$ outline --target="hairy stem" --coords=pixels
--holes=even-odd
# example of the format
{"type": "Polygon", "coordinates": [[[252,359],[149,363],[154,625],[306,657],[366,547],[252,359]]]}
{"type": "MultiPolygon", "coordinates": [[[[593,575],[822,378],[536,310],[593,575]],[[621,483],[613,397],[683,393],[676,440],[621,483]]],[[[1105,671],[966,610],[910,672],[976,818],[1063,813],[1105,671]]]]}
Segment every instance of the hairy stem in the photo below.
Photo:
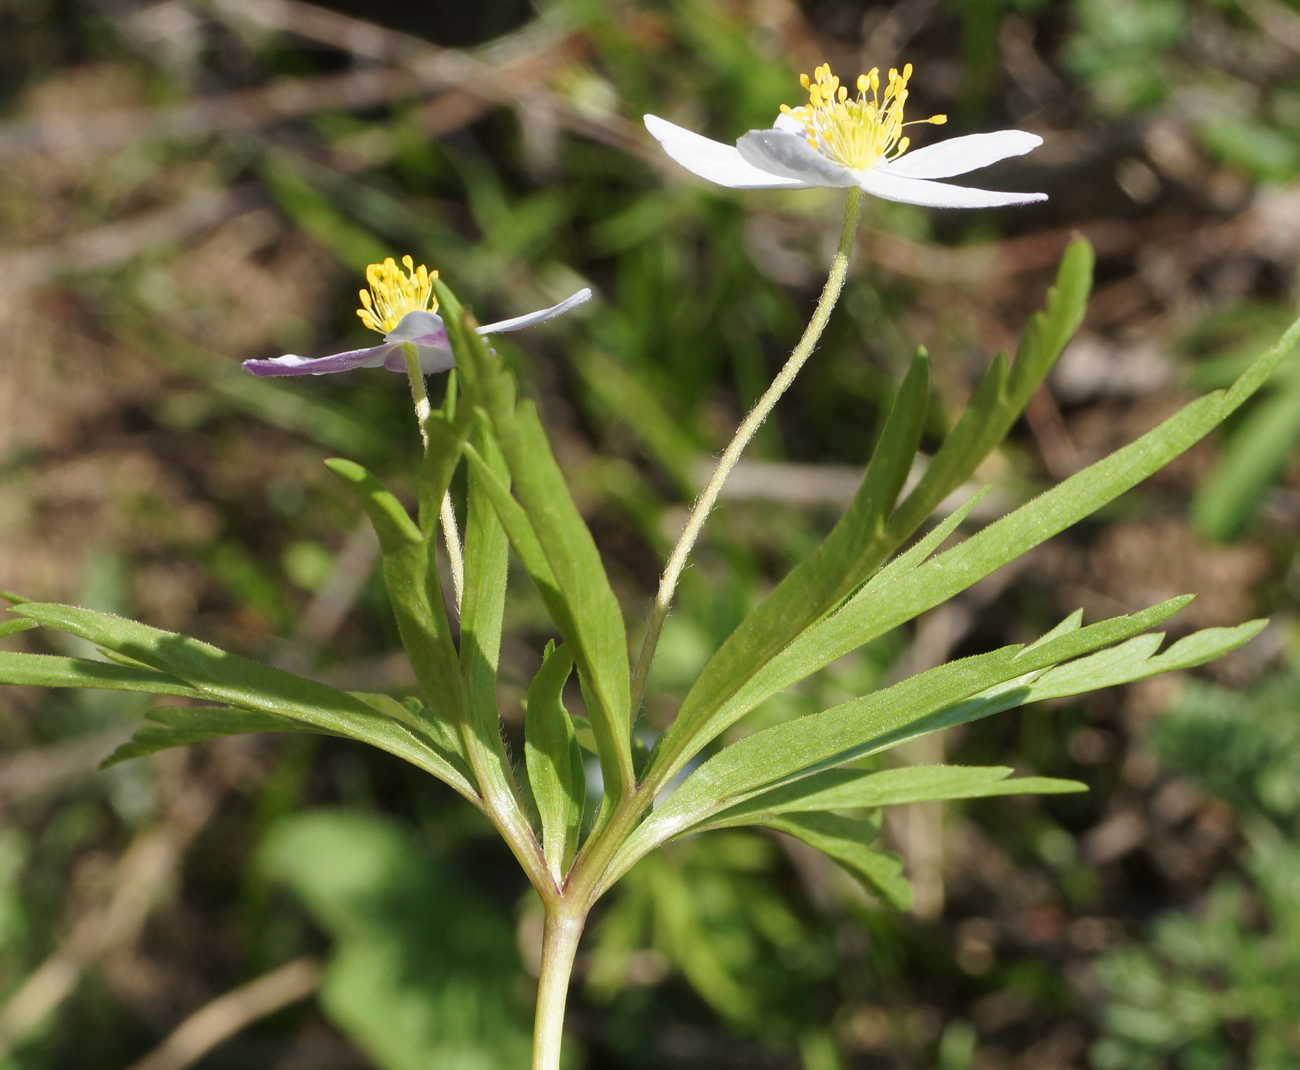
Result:
{"type": "Polygon", "coordinates": [[[718,462],[711,478],[697,501],[669,558],[647,624],[646,634],[633,672],[631,688],[633,717],[639,709],[654,653],[680,577],[690,553],[726,480],[749,442],[793,381],[818,342],[841,292],[858,223],[863,193],[860,188],[849,189],[840,241],[823,292],[802,337],[783,368],[740,426],[718,462]]]}
{"type": "Polygon", "coordinates": [[[579,940],[584,926],[585,915],[570,916],[548,905],[544,931],[542,959],[535,1019],[532,1070],[559,1070],[565,1010],[569,982],[579,940]]]}
{"type": "MultiPolygon", "coordinates": [[[[440,520],[442,525],[454,590],[456,607],[459,612],[463,597],[464,577],[463,555],[454,511],[449,492],[445,491],[440,508],[440,520]]],[[[432,411],[418,357],[416,346],[412,343],[404,343],[402,348],[407,368],[413,402],[424,450],[427,454],[429,443],[427,424],[432,411]]]]}
{"type": "Polygon", "coordinates": [[[459,613],[463,598],[464,578],[464,569],[462,547],[460,542],[455,514],[449,492],[445,492],[440,507],[440,516],[453,584],[456,608],[459,613]]]}

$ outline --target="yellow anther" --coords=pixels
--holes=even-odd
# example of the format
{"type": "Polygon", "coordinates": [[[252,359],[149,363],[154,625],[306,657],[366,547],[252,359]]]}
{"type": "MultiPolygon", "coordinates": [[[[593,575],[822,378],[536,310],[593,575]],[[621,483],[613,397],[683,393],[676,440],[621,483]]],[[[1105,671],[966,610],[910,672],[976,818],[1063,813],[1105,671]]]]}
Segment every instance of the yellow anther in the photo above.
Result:
{"type": "Polygon", "coordinates": [[[391,332],[410,311],[437,311],[437,302],[432,293],[432,280],[438,277],[438,271],[429,272],[422,263],[417,269],[410,255],[402,257],[403,271],[392,258],[388,258],[381,264],[371,264],[365,272],[370,289],[359,291],[361,306],[357,313],[367,327],[382,334],[391,332]]]}
{"type": "MultiPolygon", "coordinates": [[[[911,140],[902,136],[903,108],[908,96],[907,83],[912,73],[912,64],[906,64],[901,74],[897,69],[889,69],[887,86],[881,95],[879,68],[874,68],[856,79],[857,97],[853,98],[832,73],[827,63],[815,68],[813,76],[801,75],[800,84],[809,94],[809,104],[798,107],[782,106],[782,112],[793,117],[803,125],[810,145],[831,159],[849,168],[863,170],[882,160],[893,160],[907,150],[911,140]]],[[[925,122],[940,124],[946,121],[946,116],[935,116],[925,122]]]]}

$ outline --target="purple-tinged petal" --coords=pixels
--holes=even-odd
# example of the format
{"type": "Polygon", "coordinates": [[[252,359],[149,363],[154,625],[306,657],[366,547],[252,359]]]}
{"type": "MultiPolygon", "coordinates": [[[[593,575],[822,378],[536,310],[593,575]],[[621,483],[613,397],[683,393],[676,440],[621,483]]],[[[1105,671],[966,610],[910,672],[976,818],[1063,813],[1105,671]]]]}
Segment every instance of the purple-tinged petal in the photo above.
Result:
{"type": "Polygon", "coordinates": [[[476,332],[481,335],[510,332],[532,326],[564,314],[589,300],[593,292],[588,288],[583,288],[563,301],[549,308],[479,327],[476,332]]]}
{"type": "Polygon", "coordinates": [[[1047,200],[1047,194],[991,191],[960,186],[929,180],[899,177],[880,167],[876,167],[858,173],[860,186],[866,193],[887,200],[929,207],[952,208],[979,208],[1018,205],[1047,200]]]}
{"type": "Polygon", "coordinates": [[[387,344],[339,353],[319,358],[309,359],[294,355],[287,355],[276,358],[261,360],[250,360],[243,362],[242,367],[253,374],[261,376],[291,376],[312,374],[317,375],[341,372],[360,367],[377,367],[383,365],[393,347],[387,344]]]}
{"type": "Polygon", "coordinates": [[[809,144],[805,136],[779,129],[752,130],[737,141],[737,150],[746,162],[769,173],[796,180],[806,185],[847,188],[858,184],[856,173],[822,154],[809,144]]]}
{"type": "Polygon", "coordinates": [[[898,177],[930,180],[947,178],[985,167],[1008,158],[1025,154],[1042,144],[1042,137],[1018,129],[995,132],[975,134],[948,139],[907,153],[892,162],[879,164],[877,168],[898,177]]]}
{"type": "MultiPolygon", "coordinates": [[[[444,346],[426,345],[411,343],[415,345],[420,368],[423,375],[430,375],[450,370],[456,364],[454,356],[449,348],[444,346]]],[[[408,371],[402,346],[398,346],[385,360],[384,365],[388,370],[404,374],[408,371]]]]}
{"type": "Polygon", "coordinates": [[[444,322],[437,313],[421,310],[407,313],[392,331],[385,335],[385,343],[396,343],[413,342],[420,345],[447,347],[447,339],[444,322]]]}

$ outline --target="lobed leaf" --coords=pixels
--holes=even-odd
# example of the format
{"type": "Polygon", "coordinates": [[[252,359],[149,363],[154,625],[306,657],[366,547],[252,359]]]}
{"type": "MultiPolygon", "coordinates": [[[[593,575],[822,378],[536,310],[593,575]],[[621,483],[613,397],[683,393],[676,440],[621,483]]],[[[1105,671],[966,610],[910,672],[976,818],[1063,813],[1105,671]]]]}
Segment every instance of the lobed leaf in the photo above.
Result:
{"type": "Polygon", "coordinates": [[[929,464],[920,480],[891,521],[890,529],[905,539],[952,490],[964,483],[987,456],[1003,440],[1082,322],[1091,288],[1094,259],[1092,248],[1084,237],[1074,239],[1064,253],[1054,286],[1048,291],[1045,308],[1029,318],[1010,369],[1003,353],[994,358],[967,408],[929,464]]]}
{"type": "MultiPolygon", "coordinates": [[[[54,686],[124,686],[128,689],[189,696],[292,719],[315,729],[364,742],[402,758],[442,779],[447,779],[445,754],[422,732],[382,714],[362,700],[338,689],[251,661],[202,642],[108,614],[58,604],[26,603],[11,610],[48,627],[71,633],[158,671],[158,682],[145,671],[126,666],[24,655],[0,654],[0,658],[41,658],[53,679],[29,681],[54,686]],[[77,673],[84,673],[85,682],[76,681],[77,673]],[[172,680],[181,682],[182,690],[176,690],[172,680]]],[[[482,799],[470,784],[446,781],[477,806],[482,799]]]]}
{"type": "Polygon", "coordinates": [[[861,883],[868,892],[880,896],[899,910],[910,910],[912,899],[911,884],[902,876],[903,862],[897,855],[866,846],[878,833],[878,827],[871,823],[827,813],[806,813],[773,817],[763,822],[766,827],[789,834],[829,856],[861,883]]]}
{"type": "MultiPolygon", "coordinates": [[[[753,707],[761,699],[822,668],[847,653],[941,603],[1120,496],[1197,442],[1241,404],[1300,340],[1300,323],[1298,319],[1274,347],[1251,364],[1228,391],[1217,391],[1196,400],[1134,442],[1071,477],[959,544],[889,584],[864,589],[830,616],[802,634],[748,683],[742,693],[728,697],[727,724],[753,707]]],[[[697,738],[691,745],[696,749],[704,743],[697,738]]]]}
{"type": "Polygon", "coordinates": [[[877,771],[830,769],[755,796],[720,813],[716,817],[690,830],[698,832],[764,822],[769,817],[790,813],[835,810],[869,809],[913,802],[954,800],[1016,794],[1055,794],[1087,791],[1087,786],[1077,781],[1039,777],[1009,778],[1013,770],[1008,767],[968,767],[939,765],[907,767],[877,771]]]}
{"type": "Polygon", "coordinates": [[[221,707],[164,707],[149,711],[147,717],[157,725],[142,728],[100,763],[100,769],[172,748],[234,735],[264,732],[290,732],[309,733],[321,731],[293,719],[279,715],[221,707]]]}
{"type": "Polygon", "coordinates": [[[434,718],[418,699],[410,697],[398,699],[386,694],[351,691],[349,695],[360,700],[383,715],[405,724],[424,735],[429,743],[444,755],[460,776],[470,782],[474,780],[463,740],[452,725],[434,718]]]}
{"type": "MultiPolygon", "coordinates": [[[[0,683],[23,686],[64,687],[131,691],[196,698],[200,696],[198,692],[176,677],[148,669],[66,657],[0,651],[0,683]]],[[[38,627],[40,621],[32,621],[38,627]]]]}
{"type": "MultiPolygon", "coordinates": [[[[1122,617],[1070,631],[1030,649],[1013,646],[951,662],[840,706],[773,726],[730,745],[694,771],[631,836],[616,857],[610,873],[619,873],[647,851],[766,790],[895,746],[910,739],[1051,694],[1031,687],[1056,663],[1096,648],[1131,640],[1114,651],[1103,651],[1092,665],[1078,674],[1079,691],[1139,677],[1130,674],[1145,671],[1133,658],[1149,658],[1161,641],[1159,636],[1132,637],[1171,615],[1188,600],[1180,597],[1129,617],[1122,617]],[[1122,667],[1117,676],[1107,672],[1105,658],[1113,658],[1122,667]]],[[[1193,654],[1204,659],[1244,642],[1259,629],[1254,625],[1232,630],[1232,636],[1213,636],[1182,649],[1173,660],[1152,660],[1149,675],[1188,665],[1193,654]]]]}

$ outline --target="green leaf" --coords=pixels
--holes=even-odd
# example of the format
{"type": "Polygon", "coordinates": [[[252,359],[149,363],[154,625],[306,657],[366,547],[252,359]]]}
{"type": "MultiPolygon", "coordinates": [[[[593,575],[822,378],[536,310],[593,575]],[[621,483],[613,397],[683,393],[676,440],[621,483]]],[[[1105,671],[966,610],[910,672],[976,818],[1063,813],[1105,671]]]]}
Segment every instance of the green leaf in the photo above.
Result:
{"type": "Polygon", "coordinates": [[[0,597],[12,605],[20,605],[32,601],[32,600],[14,592],[6,590],[0,590],[0,597]]]}
{"type": "Polygon", "coordinates": [[[1067,479],[959,545],[931,559],[890,584],[865,589],[830,616],[808,630],[763,669],[730,703],[727,719],[752,708],[760,700],[941,603],[1118,497],[1196,443],[1257,390],[1300,338],[1300,323],[1297,319],[1276,346],[1255,360],[1227,391],[1217,391],[1197,400],[1134,442],[1067,479]]]}
{"type": "MultiPolygon", "coordinates": [[[[829,618],[804,633],[751,680],[718,715],[732,723],[767,698],[793,685],[859,646],[912,618],[898,591],[910,589],[926,569],[942,563],[947,553],[901,576],[896,582],[866,589],[829,618]],[[871,621],[872,609],[880,615],[871,621]]],[[[1049,664],[1125,638],[1155,626],[1178,612],[1192,596],[1180,596],[1131,616],[1115,618],[1056,638],[1044,636],[1034,656],[1035,663],[1049,664]]]]}
{"type": "MultiPolygon", "coordinates": [[[[122,666],[42,657],[41,661],[55,670],[52,686],[115,686],[112,682],[79,683],[57,677],[60,672],[80,670],[91,680],[122,681],[129,689],[184,694],[246,709],[291,718],[310,727],[365,742],[402,758],[440,778],[445,778],[447,764],[442,753],[424,734],[376,711],[363,701],[335,688],[254,662],[193,639],[107,614],[56,604],[27,603],[11,611],[48,627],[68,632],[168,674],[160,678],[165,684],[173,678],[189,686],[182,690],[162,690],[153,686],[147,673],[122,666]]],[[[446,781],[478,807],[482,800],[469,784],[446,781]]],[[[36,658],[41,656],[0,654],[0,658],[36,658]]]]}
{"type": "Polygon", "coordinates": [[[828,813],[807,813],[773,817],[762,823],[768,827],[789,834],[829,856],[861,883],[868,892],[880,896],[901,911],[910,909],[912,901],[911,885],[902,875],[903,863],[896,855],[866,846],[877,835],[878,827],[868,822],[851,819],[828,813]]]}
{"type": "Polygon", "coordinates": [[[62,687],[133,691],[198,698],[200,693],[175,677],[147,669],[66,657],[0,651],[0,683],[24,686],[62,687]]]}
{"type": "Polygon", "coordinates": [[[1061,698],[1128,683],[1168,672],[1192,668],[1224,655],[1253,638],[1268,622],[1259,619],[1232,628],[1212,628],[1195,633],[1173,644],[1164,654],[1155,655],[1164,637],[1159,634],[1139,636],[1117,646],[1046,671],[1037,671],[1000,683],[983,692],[873,740],[872,751],[890,748],[926,734],[1029,703],[1061,698]]]}
{"type": "Polygon", "coordinates": [[[890,561],[875,573],[856,594],[869,592],[887,585],[918,566],[930,557],[947,538],[951,536],[990,489],[987,485],[974,494],[910,548],[890,561]]]}
{"type": "Polygon", "coordinates": [[[523,508],[513,497],[505,478],[492,469],[472,445],[468,445],[465,451],[468,467],[483,493],[488,497],[506,533],[510,543],[546,604],[549,612],[562,634],[573,629],[572,618],[566,599],[559,588],[541,545],[523,508]]]}
{"type": "Polygon", "coordinates": [[[396,552],[408,546],[421,544],[423,540],[420,530],[402,505],[378,480],[359,464],[345,459],[335,458],[324,461],[327,468],[349,486],[370,519],[379,538],[384,554],[396,552]]]}
{"type": "Polygon", "coordinates": [[[1074,661],[1046,672],[1030,684],[1024,702],[1031,702],[1073,695],[1100,688],[1124,684],[1168,672],[1192,668],[1216,659],[1248,642],[1268,624],[1266,619],[1258,619],[1234,627],[1205,629],[1177,641],[1164,653],[1153,656],[1144,648],[1140,637],[1111,650],[1074,661]]]}
{"type": "Polygon", "coordinates": [[[1054,794],[1087,791],[1087,786],[1077,781],[1038,777],[1009,778],[1013,770],[1008,767],[968,767],[939,765],[908,767],[878,771],[830,769],[757,795],[718,814],[715,818],[692,828],[692,832],[763,823],[770,817],[786,813],[834,810],[871,809],[885,806],[926,801],[967,799],[1016,794],[1054,794]]]}
{"type": "Polygon", "coordinates": [[[949,493],[966,481],[984,459],[1003,440],[1082,322],[1091,288],[1094,256],[1088,240],[1076,237],[1067,248],[1060,265],[1054,287],[1048,293],[1045,308],[1028,319],[1013,365],[1008,371],[1005,355],[996,356],[965,412],[928,465],[920,481],[892,519],[889,528],[902,539],[915,529],[949,493]]]}
{"type": "MultiPolygon", "coordinates": [[[[492,814],[512,831],[509,838],[514,845],[530,845],[535,853],[534,834],[521,804],[512,769],[502,738],[497,695],[497,675],[508,570],[508,540],[475,467],[469,469],[466,530],[464,544],[464,586],[460,625],[460,658],[467,717],[464,729],[465,746],[492,814]]],[[[498,479],[506,478],[506,465],[496,444],[480,425],[476,430],[484,466],[498,479]]]]}
{"type": "Polygon", "coordinates": [[[635,782],[630,741],[630,688],[627,643],[623,619],[593,539],[572,498],[531,401],[517,403],[513,379],[475,331],[472,319],[455,315],[460,306],[445,285],[435,279],[435,289],[446,310],[447,337],[457,359],[464,395],[460,404],[477,405],[487,414],[512,478],[514,496],[528,522],[527,528],[488,478],[484,480],[505,530],[538,586],[577,665],[592,726],[597,738],[607,798],[616,798],[635,782]]]}
{"type": "Polygon", "coordinates": [[[124,743],[100,763],[101,769],[168,749],[232,735],[265,732],[315,732],[319,730],[287,717],[224,707],[165,707],[152,710],[146,715],[158,726],[147,726],[136,731],[128,742],[124,743]]]}
{"type": "Polygon", "coordinates": [[[18,633],[38,626],[33,621],[18,619],[16,620],[0,621],[0,638],[9,635],[18,633]]]}
{"type": "Polygon", "coordinates": [[[619,851],[604,882],[606,886],[646,851],[756,794],[834,766],[891,748],[909,739],[1028,701],[1030,684],[1058,661],[1127,639],[1165,619],[1188,601],[1180,597],[1133,616],[1117,618],[1068,632],[1028,650],[1015,645],[946,664],[831,709],[779,724],[733,743],[698,768],[640,826],[619,851]]]}
{"type": "Polygon", "coordinates": [[[450,785],[455,780],[457,790],[475,792],[476,778],[465,750],[465,746],[454,726],[438,720],[415,698],[396,699],[384,694],[348,692],[351,696],[360,700],[380,713],[408,726],[417,732],[446,768],[437,775],[450,785]]]}
{"type": "Polygon", "coordinates": [[[372,522],[381,543],[385,581],[401,638],[433,718],[459,723],[463,716],[463,701],[460,683],[460,665],[451,633],[434,556],[434,540],[424,535],[399,501],[362,467],[348,460],[332,459],[325,462],[328,468],[351,488],[372,522]]]}
{"type": "Polygon", "coordinates": [[[557,886],[561,886],[575,855],[586,796],[585,772],[572,721],[562,702],[562,692],[573,666],[573,658],[567,648],[548,644],[542,666],[530,684],[525,724],[525,754],[528,777],[540,818],[544,853],[548,867],[557,886]]]}
{"type": "Polygon", "coordinates": [[[503,436],[499,420],[493,422],[511,469],[518,498],[524,508],[572,615],[573,634],[563,636],[574,652],[588,707],[588,712],[600,749],[607,794],[614,798],[634,782],[630,742],[630,688],[627,640],[620,608],[610,586],[591,535],[578,513],[531,402],[523,401],[510,429],[503,436]]]}
{"type": "Polygon", "coordinates": [[[878,567],[899,540],[885,537],[883,528],[913,460],[923,427],[928,401],[929,361],[923,350],[917,354],[897,396],[854,500],[814,555],[798,565],[756,609],[749,614],[708,661],[688,693],[675,720],[659,742],[649,779],[656,784],[666,782],[697,752],[736,719],[718,711],[745,681],[812,623],[827,613],[878,567]]]}
{"type": "MultiPolygon", "coordinates": [[[[483,743],[504,755],[501,744],[497,697],[497,674],[508,569],[508,539],[478,474],[471,466],[469,474],[464,556],[465,583],[461,615],[461,662],[471,722],[483,743]]],[[[504,461],[495,442],[480,430],[479,443],[487,467],[500,481],[507,477],[504,461]]]]}

